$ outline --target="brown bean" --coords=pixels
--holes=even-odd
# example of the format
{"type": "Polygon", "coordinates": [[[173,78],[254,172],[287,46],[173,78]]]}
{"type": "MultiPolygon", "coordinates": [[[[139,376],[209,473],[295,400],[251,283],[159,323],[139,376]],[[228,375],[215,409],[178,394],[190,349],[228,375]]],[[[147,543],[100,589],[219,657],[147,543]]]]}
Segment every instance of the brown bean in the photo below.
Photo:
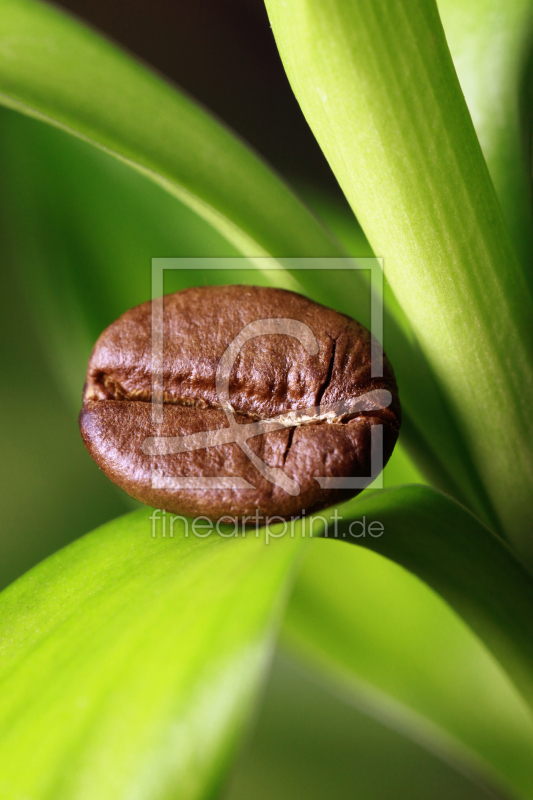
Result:
{"type": "Polygon", "coordinates": [[[214,520],[228,516],[242,518],[256,514],[289,519],[350,498],[363,489],[364,481],[355,487],[350,479],[371,476],[372,459],[386,463],[396,442],[400,425],[400,408],[394,372],[387,358],[383,357],[383,377],[371,377],[371,335],[361,324],[350,318],[286,290],[237,285],[186,289],[163,298],[162,395],[154,394],[152,382],[152,302],[144,303],[126,313],[102,333],[90,358],[80,417],[81,434],[90,453],[108,477],[134,498],[177,514],[204,515],[214,520]]]}

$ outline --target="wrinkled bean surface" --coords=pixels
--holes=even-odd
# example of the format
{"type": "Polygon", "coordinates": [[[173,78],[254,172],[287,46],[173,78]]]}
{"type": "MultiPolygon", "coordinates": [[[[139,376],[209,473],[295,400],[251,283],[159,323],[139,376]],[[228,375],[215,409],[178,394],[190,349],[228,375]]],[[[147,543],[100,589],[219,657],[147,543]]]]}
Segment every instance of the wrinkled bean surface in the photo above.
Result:
{"type": "MultiPolygon", "coordinates": [[[[213,518],[261,515],[291,518],[349,498],[362,489],[321,486],[317,478],[363,477],[371,475],[372,429],[381,425],[384,464],[388,460],[396,442],[400,423],[400,409],[394,371],[385,356],[383,360],[383,377],[371,377],[371,335],[356,321],[296,294],[281,289],[235,286],[190,288],[163,298],[163,391],[162,420],[154,422],[152,396],[152,302],[131,309],[105,330],[96,344],[89,363],[80,418],[82,436],[89,452],[108,477],[135,499],[173,513],[213,518]],[[216,380],[223,354],[252,322],[261,331],[275,320],[297,321],[298,330],[311,332],[303,344],[293,335],[280,332],[255,335],[238,348],[234,343],[229,374],[229,408],[225,408],[216,380]],[[231,439],[230,417],[239,426],[256,426],[279,417],[277,428],[245,438],[244,447],[231,439]],[[384,390],[393,400],[384,408],[366,400],[382,396],[384,390]],[[237,477],[245,488],[230,485],[237,477]],[[193,434],[201,435],[199,439],[182,439],[193,434]],[[194,442],[208,445],[189,449],[194,442]]],[[[278,323],[283,331],[292,324],[278,323]]]]}

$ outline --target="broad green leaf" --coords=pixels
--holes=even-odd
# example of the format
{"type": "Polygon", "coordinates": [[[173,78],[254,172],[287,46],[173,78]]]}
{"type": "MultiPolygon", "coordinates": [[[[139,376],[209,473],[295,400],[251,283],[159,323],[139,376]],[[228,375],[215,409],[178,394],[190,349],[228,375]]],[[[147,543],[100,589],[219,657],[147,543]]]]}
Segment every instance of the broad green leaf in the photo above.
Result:
{"type": "Polygon", "coordinates": [[[184,95],[87,28],[51,6],[31,0],[3,0],[0,4],[0,101],[12,108],[59,126],[122,159],[161,185],[206,219],[248,256],[301,255],[327,256],[339,254],[338,248],[319,224],[272,171],[235,136],[184,95]]]}
{"type": "MultiPolygon", "coordinates": [[[[349,691],[350,687],[419,741],[479,769],[523,797],[533,797],[533,716],[531,712],[533,677],[533,580],[503,544],[457,503],[427,487],[410,486],[362,496],[342,510],[343,521],[338,522],[338,535],[362,547],[348,547],[346,543],[322,539],[314,540],[297,581],[283,629],[288,641],[336,676],[349,691]],[[366,536],[350,537],[349,527],[354,519],[364,520],[366,536]],[[367,526],[376,519],[384,526],[382,536],[372,537],[367,526]]],[[[351,532],[357,536],[364,531],[361,524],[354,524],[351,532]]]]}
{"type": "Polygon", "coordinates": [[[532,172],[530,138],[531,122],[531,57],[533,53],[533,6],[529,0],[471,0],[467,3],[456,0],[437,0],[447,39],[465,98],[515,247],[520,257],[531,288],[533,284],[533,211],[531,179],[532,172]]]}
{"type": "Polygon", "coordinates": [[[303,544],[299,535],[268,542],[254,535],[224,538],[213,531],[207,538],[204,527],[197,537],[189,523],[178,517],[172,529],[167,518],[164,538],[162,524],[153,527],[148,508],[111,522],[54,555],[3,592],[0,599],[0,790],[5,798],[133,798],[205,798],[212,795],[247,715],[269,658],[271,646],[289,580],[303,544]]]}
{"type": "Polygon", "coordinates": [[[359,0],[355,2],[308,0],[266,0],[272,27],[293,90],[375,253],[385,258],[385,268],[391,285],[445,391],[468,444],[477,471],[508,535],[526,552],[533,552],[530,521],[533,472],[533,423],[529,400],[533,395],[531,335],[533,303],[503,219],[502,213],[459,85],[434,1],[422,0],[359,0]]]}
{"type": "MultiPolygon", "coordinates": [[[[101,330],[127,308],[150,298],[150,260],[152,256],[233,256],[237,252],[183,204],[124,165],[64,132],[6,111],[0,117],[4,191],[8,196],[5,247],[8,242],[19,263],[16,268],[34,301],[35,312],[52,344],[51,362],[63,385],[78,399],[89,351],[101,330]]],[[[421,464],[427,478],[483,514],[490,506],[479,486],[464,447],[420,351],[390,314],[385,313],[385,346],[397,372],[405,412],[402,439],[421,464]]],[[[361,272],[297,271],[292,276],[259,269],[247,273],[213,272],[201,275],[202,281],[272,283],[297,290],[368,323],[370,292],[361,272]]],[[[167,290],[182,288],[198,279],[198,274],[177,274],[167,290]]],[[[269,204],[267,190],[255,193],[249,203],[269,204]]],[[[294,251],[314,255],[312,235],[308,247],[294,251]]],[[[193,147],[189,141],[176,143],[176,149],[193,147]]],[[[256,222],[261,228],[270,221],[258,216],[256,222]]],[[[219,158],[224,161],[225,151],[220,147],[219,158]]],[[[489,510],[486,519],[495,521],[489,510]]]]}
{"type": "MultiPolygon", "coordinates": [[[[18,270],[36,322],[40,329],[40,342],[48,353],[48,359],[59,386],[69,394],[78,409],[88,359],[95,341],[101,331],[127,309],[150,297],[150,264],[152,255],[235,257],[239,254],[211,227],[186,207],[135,172],[76,139],[15,113],[3,110],[0,114],[0,165],[4,159],[3,188],[9,196],[10,219],[3,246],[11,239],[12,257],[22,262],[23,268],[18,270]]],[[[169,271],[164,285],[167,292],[199,282],[283,285],[284,274],[252,269],[235,271],[228,268],[222,271],[169,271]]],[[[384,486],[423,481],[422,476],[400,445],[386,469],[384,486]]],[[[319,284],[314,295],[320,300],[319,284]]]]}

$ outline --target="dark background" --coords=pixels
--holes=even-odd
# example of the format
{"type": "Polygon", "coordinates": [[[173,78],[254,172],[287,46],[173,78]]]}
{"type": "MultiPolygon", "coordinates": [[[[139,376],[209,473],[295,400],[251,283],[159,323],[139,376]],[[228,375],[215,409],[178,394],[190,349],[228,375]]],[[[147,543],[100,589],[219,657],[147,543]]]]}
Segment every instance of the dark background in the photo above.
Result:
{"type": "Polygon", "coordinates": [[[115,0],[108,2],[93,0],[62,0],[57,4],[74,13],[154,67],[212,111],[250,143],[279,170],[297,180],[337,192],[337,184],[299,108],[283,70],[262,0],[132,0],[115,0]]]}

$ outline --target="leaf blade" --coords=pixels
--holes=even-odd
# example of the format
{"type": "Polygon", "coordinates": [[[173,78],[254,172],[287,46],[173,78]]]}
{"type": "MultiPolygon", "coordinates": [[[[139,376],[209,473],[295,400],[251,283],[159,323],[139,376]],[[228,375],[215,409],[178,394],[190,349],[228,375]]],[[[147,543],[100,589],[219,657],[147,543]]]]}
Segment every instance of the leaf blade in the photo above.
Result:
{"type": "Polygon", "coordinates": [[[30,0],[2,0],[0,34],[0,86],[3,104],[62,128],[125,161],[161,185],[206,219],[248,256],[312,254],[318,256],[339,254],[338,246],[277,176],[233,134],[181,93],[84,26],[50,6],[30,0]],[[263,195],[262,202],[255,199],[258,187],[263,195]]]}
{"type": "Polygon", "coordinates": [[[531,290],[533,286],[533,202],[531,184],[531,155],[528,139],[531,122],[531,60],[533,29],[533,10],[528,0],[518,0],[509,5],[498,0],[479,0],[466,6],[453,0],[439,0],[438,5],[447,39],[458,76],[513,243],[521,259],[522,265],[531,290]]]}
{"type": "Polygon", "coordinates": [[[524,399],[533,395],[531,337],[532,301],[516,254],[513,249],[484,159],[456,76],[435,4],[416,0],[381,3],[302,0],[290,4],[275,0],[266,3],[280,53],[295,94],[376,254],[383,256],[389,280],[432,366],[471,451],[477,471],[508,535],[529,554],[530,531],[533,423],[524,399]]]}
{"type": "Polygon", "coordinates": [[[51,557],[6,590],[1,597],[1,724],[2,780],[12,794],[25,793],[34,797],[113,797],[122,796],[165,797],[178,786],[182,797],[204,797],[218,780],[269,659],[273,633],[301,541],[287,540],[285,546],[272,548],[256,537],[198,539],[178,517],[173,538],[151,535],[150,510],[143,509],[107,525],[51,557]]]}
{"type": "MultiPolygon", "coordinates": [[[[343,541],[314,540],[295,585],[283,627],[286,640],[350,690],[350,686],[419,739],[491,774],[525,798],[533,793],[533,772],[530,755],[533,744],[533,716],[531,712],[531,605],[533,601],[533,580],[504,545],[462,507],[429,487],[407,486],[361,497],[345,508],[337,527],[338,536],[361,547],[345,547],[343,541]],[[376,538],[368,534],[368,525],[374,520],[381,521],[385,532],[376,538]],[[366,536],[361,536],[362,526],[356,523],[349,537],[349,527],[356,519],[366,521],[366,536]]],[[[335,525],[329,525],[329,537],[335,533],[335,525]]]]}
{"type": "Polygon", "coordinates": [[[360,498],[357,514],[376,513],[392,527],[396,534],[380,540],[365,540],[364,545],[395,561],[422,579],[447,601],[477,634],[502,664],[529,704],[533,707],[533,577],[506,545],[470,512],[455,501],[431,487],[412,485],[383,492],[378,496],[360,498]]]}
{"type": "MultiPolygon", "coordinates": [[[[346,257],[343,249],[270,169],[233,135],[182,94],[86,28],[50,6],[31,0],[0,0],[0,102],[59,127],[128,163],[200,214],[244,254],[251,257],[346,257]]],[[[387,351],[403,383],[406,415],[416,419],[405,430],[417,454],[425,453],[424,467],[438,483],[496,524],[484,491],[480,490],[467,463],[468,454],[422,353],[415,348],[391,316],[386,314],[387,351]],[[438,445],[428,448],[425,429],[430,430],[438,445]],[[428,399],[421,398],[418,387],[410,386],[416,378],[428,399]]],[[[352,270],[346,280],[337,280],[332,272],[328,281],[318,284],[301,273],[295,275],[305,292],[327,304],[342,308],[368,326],[368,290],[359,273],[352,270]]]]}

